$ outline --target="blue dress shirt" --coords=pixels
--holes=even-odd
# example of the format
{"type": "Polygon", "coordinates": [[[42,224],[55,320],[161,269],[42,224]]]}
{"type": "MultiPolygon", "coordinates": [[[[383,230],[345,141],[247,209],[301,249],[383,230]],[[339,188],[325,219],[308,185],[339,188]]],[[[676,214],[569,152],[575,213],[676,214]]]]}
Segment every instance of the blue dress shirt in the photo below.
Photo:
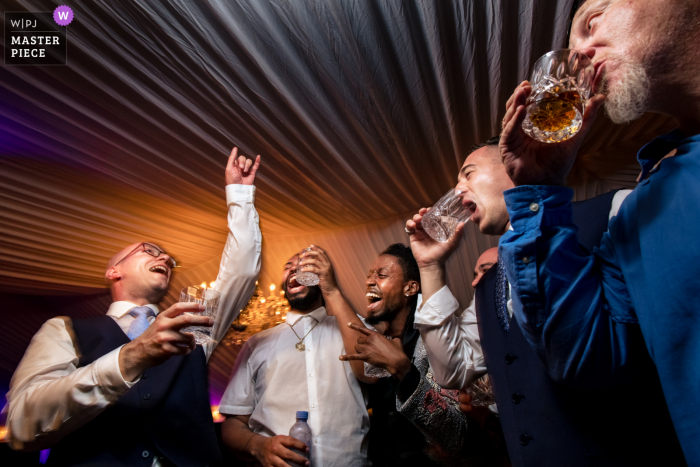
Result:
{"type": "Polygon", "coordinates": [[[641,346],[645,345],[657,367],[674,425],[689,465],[700,466],[700,336],[700,311],[695,303],[700,292],[700,244],[697,237],[700,227],[700,134],[685,139],[676,131],[655,139],[639,151],[638,159],[642,167],[642,181],[623,203],[598,249],[591,254],[578,246],[572,221],[571,189],[551,186],[521,186],[504,192],[513,230],[501,237],[500,250],[513,291],[514,314],[527,338],[555,380],[578,385],[603,386],[625,381],[639,370],[645,353],[641,346]],[[675,156],[660,160],[675,149],[675,156]]]}

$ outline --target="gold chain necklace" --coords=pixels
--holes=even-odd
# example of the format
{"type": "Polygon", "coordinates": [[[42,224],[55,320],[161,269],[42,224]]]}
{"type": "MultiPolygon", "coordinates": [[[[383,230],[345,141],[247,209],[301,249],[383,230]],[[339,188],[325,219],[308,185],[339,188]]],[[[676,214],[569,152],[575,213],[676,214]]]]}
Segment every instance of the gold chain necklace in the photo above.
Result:
{"type": "MultiPolygon", "coordinates": [[[[299,351],[305,351],[305,345],[303,342],[304,340],[309,334],[319,323],[317,320],[317,323],[305,334],[303,338],[300,338],[299,336],[294,329],[293,325],[290,324],[285,322],[292,330],[299,341],[299,342],[295,344],[295,348],[299,351]]],[[[298,321],[296,322],[301,322],[301,317],[298,321]]]]}

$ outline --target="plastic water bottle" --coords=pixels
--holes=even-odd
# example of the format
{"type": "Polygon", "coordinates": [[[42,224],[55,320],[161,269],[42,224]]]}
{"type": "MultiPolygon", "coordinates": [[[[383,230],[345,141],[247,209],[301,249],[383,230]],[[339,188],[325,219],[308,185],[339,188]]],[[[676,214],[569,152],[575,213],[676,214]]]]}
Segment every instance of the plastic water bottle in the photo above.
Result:
{"type": "MultiPolygon", "coordinates": [[[[311,430],[307,422],[308,418],[308,412],[304,411],[296,411],[296,423],[290,428],[289,436],[294,438],[304,443],[311,450],[312,437],[311,430]]],[[[300,455],[308,460],[310,456],[310,452],[302,452],[293,448],[292,451],[300,455]]],[[[304,467],[289,460],[288,465],[296,467],[304,467]]]]}

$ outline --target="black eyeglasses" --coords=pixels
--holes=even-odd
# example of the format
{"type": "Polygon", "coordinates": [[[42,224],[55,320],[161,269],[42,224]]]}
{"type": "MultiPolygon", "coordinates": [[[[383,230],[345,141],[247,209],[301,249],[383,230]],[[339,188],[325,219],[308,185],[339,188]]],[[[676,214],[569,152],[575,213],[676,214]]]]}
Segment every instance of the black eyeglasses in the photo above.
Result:
{"type": "MultiPolygon", "coordinates": [[[[115,266],[122,262],[139,251],[141,250],[154,257],[158,257],[162,254],[168,254],[155,245],[147,242],[142,242],[133,250],[126,255],[126,256],[113,265],[115,266]]],[[[170,256],[166,264],[172,269],[177,268],[176,261],[170,256]]]]}

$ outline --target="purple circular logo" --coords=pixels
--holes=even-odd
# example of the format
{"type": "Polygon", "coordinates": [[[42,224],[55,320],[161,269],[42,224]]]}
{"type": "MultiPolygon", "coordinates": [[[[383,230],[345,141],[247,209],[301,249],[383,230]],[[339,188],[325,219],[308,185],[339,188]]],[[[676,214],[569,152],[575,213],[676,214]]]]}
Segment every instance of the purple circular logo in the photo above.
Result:
{"type": "Polygon", "coordinates": [[[55,21],[58,25],[65,26],[71,23],[74,17],[73,11],[70,7],[63,5],[56,7],[53,13],[53,17],[55,21]]]}

